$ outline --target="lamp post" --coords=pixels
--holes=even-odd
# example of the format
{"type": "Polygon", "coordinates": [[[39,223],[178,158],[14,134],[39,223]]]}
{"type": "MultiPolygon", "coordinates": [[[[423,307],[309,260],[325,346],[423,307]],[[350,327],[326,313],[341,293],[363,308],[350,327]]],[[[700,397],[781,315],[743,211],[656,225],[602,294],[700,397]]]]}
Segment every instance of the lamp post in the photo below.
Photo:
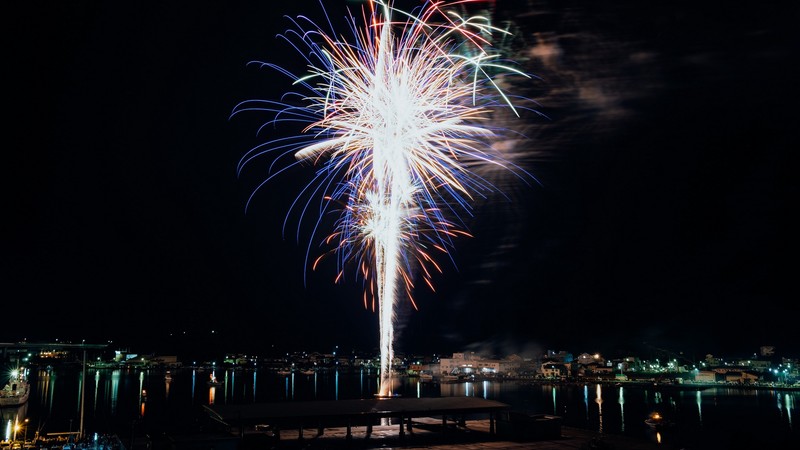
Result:
{"type": "Polygon", "coordinates": [[[29,418],[26,418],[24,421],[24,425],[25,429],[24,433],[23,448],[24,446],[24,445],[27,441],[28,426],[29,422],[29,418]]]}

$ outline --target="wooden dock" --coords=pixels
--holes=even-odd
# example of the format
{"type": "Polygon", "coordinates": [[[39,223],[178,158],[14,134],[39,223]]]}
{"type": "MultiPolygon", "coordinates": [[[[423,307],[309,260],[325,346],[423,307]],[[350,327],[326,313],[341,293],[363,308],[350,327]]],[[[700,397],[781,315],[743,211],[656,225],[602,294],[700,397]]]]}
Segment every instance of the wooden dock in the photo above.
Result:
{"type": "Polygon", "coordinates": [[[304,430],[302,438],[297,430],[286,430],[282,432],[280,440],[258,439],[251,440],[245,437],[240,448],[244,450],[318,449],[345,450],[427,449],[438,450],[586,450],[672,450],[670,447],[643,439],[639,440],[624,436],[601,434],[587,430],[562,426],[557,437],[534,440],[514,440],[490,432],[490,424],[488,419],[469,420],[462,424],[448,424],[444,430],[440,418],[416,418],[411,432],[400,438],[397,425],[374,425],[369,436],[365,427],[355,427],[351,429],[351,437],[347,439],[347,430],[343,427],[326,428],[321,436],[314,430],[304,430]]]}
{"type": "Polygon", "coordinates": [[[329,401],[286,402],[234,405],[212,405],[204,406],[210,418],[228,431],[243,437],[252,432],[268,432],[279,441],[288,432],[297,430],[298,439],[304,439],[306,430],[311,427],[318,437],[324,435],[327,429],[344,426],[347,439],[353,439],[353,429],[362,425],[368,438],[375,430],[375,425],[395,424],[395,430],[400,439],[414,430],[415,421],[420,418],[438,417],[443,428],[447,428],[448,420],[463,424],[467,417],[488,416],[489,432],[494,433],[497,414],[508,411],[511,406],[497,401],[471,397],[406,398],[384,398],[329,401]]]}
{"type": "MultiPolygon", "coordinates": [[[[206,406],[210,419],[221,427],[233,441],[217,441],[212,448],[219,450],[317,449],[424,449],[451,450],[527,449],[556,450],[568,449],[669,450],[669,446],[649,441],[644,436],[639,440],[617,435],[609,435],[562,426],[560,417],[541,414],[535,415],[512,411],[508,405],[490,400],[467,397],[447,398],[397,398],[206,406]]],[[[174,441],[170,448],[194,450],[205,446],[174,441]]]]}

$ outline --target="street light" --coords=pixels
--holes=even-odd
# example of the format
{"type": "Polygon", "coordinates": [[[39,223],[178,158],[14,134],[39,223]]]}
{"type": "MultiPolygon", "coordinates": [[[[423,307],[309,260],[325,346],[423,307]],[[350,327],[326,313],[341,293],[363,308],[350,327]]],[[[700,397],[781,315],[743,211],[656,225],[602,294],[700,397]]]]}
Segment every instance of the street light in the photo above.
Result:
{"type": "Polygon", "coordinates": [[[25,430],[24,434],[23,447],[27,440],[27,436],[28,428],[29,418],[26,418],[24,421],[25,430]]]}

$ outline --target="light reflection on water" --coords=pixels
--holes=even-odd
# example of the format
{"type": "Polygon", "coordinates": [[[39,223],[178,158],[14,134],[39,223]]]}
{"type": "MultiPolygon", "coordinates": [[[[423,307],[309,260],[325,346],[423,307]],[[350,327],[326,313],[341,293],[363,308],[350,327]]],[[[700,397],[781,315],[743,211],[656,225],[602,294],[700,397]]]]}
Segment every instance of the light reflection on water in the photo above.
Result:
{"type": "Polygon", "coordinates": [[[620,406],[621,428],[621,430],[624,434],[625,428],[625,422],[624,405],[625,401],[624,396],[624,389],[621,385],[619,388],[618,398],[618,402],[620,406]]]}
{"type": "Polygon", "coordinates": [[[114,414],[117,412],[117,399],[119,395],[119,386],[121,374],[121,371],[117,369],[112,371],[110,387],[111,391],[111,396],[110,394],[111,402],[111,413],[114,414]]]}
{"type": "Polygon", "coordinates": [[[600,384],[596,384],[596,397],[595,401],[598,406],[598,432],[603,433],[603,420],[602,405],[603,401],[602,396],[602,389],[600,384]]]}
{"type": "MultiPolygon", "coordinates": [[[[677,390],[658,391],[651,387],[618,386],[591,383],[575,385],[549,384],[485,380],[454,383],[421,382],[418,378],[399,377],[394,380],[395,394],[406,397],[450,397],[467,396],[501,401],[518,410],[562,416],[564,425],[588,429],[604,433],[649,437],[653,442],[684,443],[703,433],[729,433],[742,427],[761,428],[772,434],[798,438],[792,417],[799,391],[755,390],[721,387],[699,391],[677,390]],[[653,431],[647,428],[643,421],[655,410],[676,423],[676,427],[653,431]]],[[[313,375],[296,372],[284,376],[265,369],[219,371],[225,383],[216,387],[196,382],[197,378],[207,379],[210,372],[199,369],[172,369],[172,380],[166,382],[162,370],[89,369],[86,377],[94,382],[93,388],[86,391],[86,426],[88,430],[113,431],[118,428],[130,431],[133,420],[148,423],[188,414],[199,405],[365,398],[372,398],[379,388],[379,377],[375,371],[315,371],[313,375]]],[[[37,372],[26,411],[2,408],[2,433],[18,415],[28,418],[45,432],[67,431],[72,421],[75,432],[79,423],[81,370],[64,368],[37,372]]]]}
{"type": "Polygon", "coordinates": [[[585,408],[585,419],[588,423],[589,415],[588,394],[588,385],[584,385],[583,387],[583,391],[585,408]]]}
{"type": "Polygon", "coordinates": [[[702,396],[700,391],[696,391],[696,401],[698,412],[698,420],[701,425],[702,423],[702,396]]]}
{"type": "Polygon", "coordinates": [[[26,403],[17,408],[0,408],[0,424],[2,425],[2,429],[0,429],[0,439],[7,441],[15,439],[15,430],[19,424],[24,423],[25,418],[27,418],[28,403],[26,403]]]}

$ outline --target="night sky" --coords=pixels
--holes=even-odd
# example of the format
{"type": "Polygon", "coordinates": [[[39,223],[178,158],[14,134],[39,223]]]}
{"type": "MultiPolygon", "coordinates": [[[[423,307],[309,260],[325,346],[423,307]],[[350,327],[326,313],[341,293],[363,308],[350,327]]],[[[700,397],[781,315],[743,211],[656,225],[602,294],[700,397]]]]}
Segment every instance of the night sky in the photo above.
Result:
{"type": "MultiPolygon", "coordinates": [[[[540,114],[526,113],[512,125],[527,136],[516,147],[520,162],[540,183],[506,181],[507,200],[493,197],[477,205],[469,225],[474,237],[458,240],[451,261],[443,257],[433,292],[421,285],[415,293],[418,310],[400,306],[396,350],[429,354],[468,350],[531,354],[547,349],[614,353],[666,349],[699,358],[706,354],[748,355],[769,344],[780,354],[800,356],[797,289],[796,142],[798,91],[796,7],[767,1],[740,7],[687,6],[696,2],[499,1],[495,20],[514,17],[518,33],[513,45],[525,70],[539,77],[517,85],[518,92],[537,102],[540,114]]],[[[308,270],[305,255],[311,243],[311,260],[321,251],[305,232],[297,239],[298,216],[290,216],[285,234],[282,227],[290,205],[313,173],[301,167],[264,185],[245,212],[246,199],[268,174],[270,159],[255,161],[238,177],[235,167],[246,151],[272,137],[293,134],[292,127],[255,131],[269,117],[256,114],[228,118],[236,103],[250,99],[278,99],[292,81],[277,72],[246,64],[252,60],[270,61],[301,74],[305,62],[278,36],[300,11],[318,22],[325,18],[317,1],[263,2],[33,2],[2,8],[5,53],[2,268],[3,316],[0,340],[82,340],[147,351],[184,351],[206,345],[224,351],[377,349],[378,316],[361,305],[361,284],[352,277],[336,285],[334,265],[308,270]]],[[[348,37],[340,19],[360,2],[324,1],[336,29],[348,37]]]]}

